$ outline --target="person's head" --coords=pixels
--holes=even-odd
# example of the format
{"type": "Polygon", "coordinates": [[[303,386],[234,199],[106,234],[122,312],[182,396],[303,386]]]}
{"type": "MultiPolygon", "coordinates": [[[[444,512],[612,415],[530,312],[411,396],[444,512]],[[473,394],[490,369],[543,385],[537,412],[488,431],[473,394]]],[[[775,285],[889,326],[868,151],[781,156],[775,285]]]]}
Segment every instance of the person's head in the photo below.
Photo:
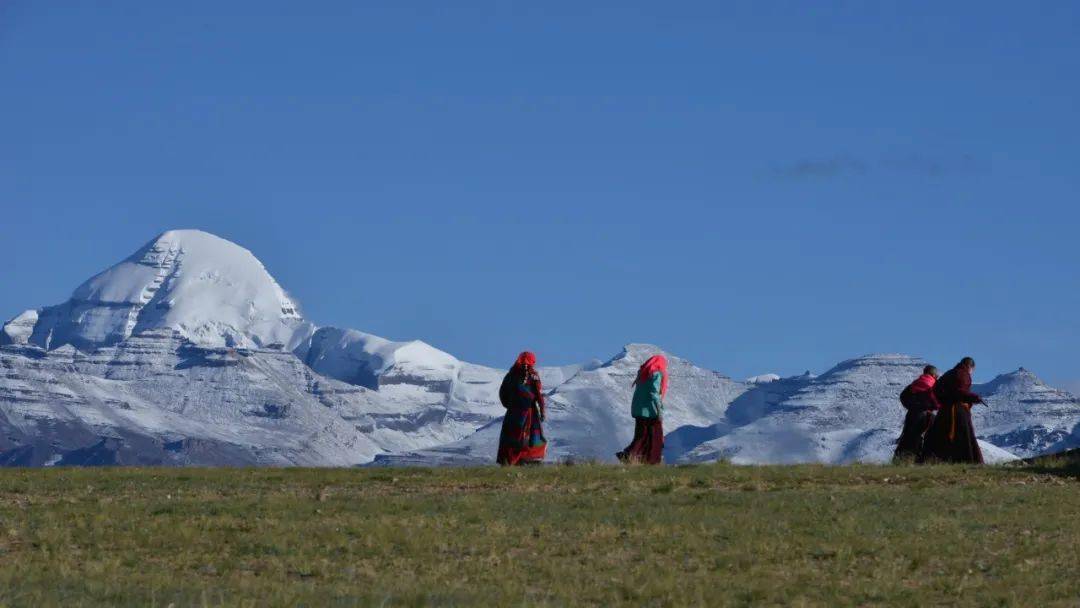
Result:
{"type": "Polygon", "coordinates": [[[647,383],[651,377],[658,372],[662,374],[661,394],[666,395],[669,383],[668,366],[668,362],[666,358],[663,354],[658,354],[652,356],[648,359],[640,366],[635,380],[634,385],[647,383]]]}
{"type": "Polygon", "coordinates": [[[959,363],[956,367],[965,368],[970,371],[974,370],[976,365],[974,359],[971,357],[964,357],[959,363]]]}
{"type": "Polygon", "coordinates": [[[935,379],[939,377],[939,373],[937,367],[932,365],[928,365],[924,367],[923,374],[925,375],[929,375],[935,378],[935,379]]]}
{"type": "Polygon", "coordinates": [[[523,370],[535,367],[537,360],[535,354],[529,351],[522,351],[516,360],[514,367],[523,370]]]}

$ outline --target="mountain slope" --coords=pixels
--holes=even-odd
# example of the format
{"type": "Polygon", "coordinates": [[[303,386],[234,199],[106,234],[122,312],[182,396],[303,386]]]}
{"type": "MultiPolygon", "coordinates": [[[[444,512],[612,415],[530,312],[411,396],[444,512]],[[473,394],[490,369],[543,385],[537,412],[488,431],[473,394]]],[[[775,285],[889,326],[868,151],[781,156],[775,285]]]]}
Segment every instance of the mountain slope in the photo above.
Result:
{"type": "MultiPolygon", "coordinates": [[[[201,464],[314,465],[487,463],[493,461],[503,412],[496,393],[505,371],[464,362],[421,341],[393,341],[354,330],[313,326],[253,254],[241,247],[200,231],[169,231],[77,288],[66,303],[20,314],[0,328],[0,464],[201,464]]],[[[769,373],[740,382],[668,353],[672,382],[666,405],[666,458],[670,463],[728,459],[740,463],[885,461],[904,415],[896,396],[920,371],[924,361],[903,355],[872,355],[849,360],[823,374],[781,378],[769,373]]],[[[629,404],[636,367],[659,347],[633,343],[609,361],[540,369],[548,396],[549,460],[610,460],[632,435],[629,404]]],[[[977,387],[993,406],[975,409],[975,424],[991,458],[1025,456],[1080,446],[1080,401],[1022,369],[977,387]]]]}
{"type": "Polygon", "coordinates": [[[161,331],[142,333],[119,344],[84,353],[68,345],[47,353],[31,347],[0,347],[0,366],[5,379],[0,385],[1,461],[7,464],[267,464],[346,465],[363,463],[385,448],[406,448],[391,437],[359,431],[372,422],[365,412],[379,409],[377,393],[319,377],[289,353],[195,346],[175,333],[161,331]]]}
{"type": "MultiPolygon", "coordinates": [[[[889,459],[905,413],[898,401],[899,392],[920,373],[926,361],[903,355],[871,355],[846,361],[801,386],[795,386],[759,419],[738,428],[718,427],[714,436],[681,457],[685,461],[694,462],[729,459],[737,463],[772,462],[883,462],[889,459]]],[[[973,388],[995,406],[989,409],[977,405],[972,412],[987,460],[997,461],[1080,445],[1080,400],[1064,392],[1049,388],[1029,372],[1021,370],[973,388]]]]}
{"type": "Polygon", "coordinates": [[[1062,451],[1080,446],[1080,417],[1076,414],[1080,408],[1080,400],[1067,392],[1049,387],[1032,372],[1020,367],[1018,371],[998,376],[991,382],[973,387],[975,391],[986,398],[989,407],[976,407],[973,411],[973,419],[980,436],[997,445],[1005,446],[1018,455],[1025,457],[1062,451]]]}
{"type": "MultiPolygon", "coordinates": [[[[549,443],[548,458],[552,460],[590,460],[613,461],[615,452],[625,447],[633,435],[633,421],[629,416],[629,404],[637,368],[648,356],[664,351],[652,345],[630,344],[612,360],[594,369],[583,369],[562,384],[549,388],[544,370],[540,370],[546,386],[548,419],[544,426],[549,443]]],[[[723,417],[730,402],[747,390],[747,386],[718,373],[700,368],[681,358],[667,353],[672,386],[681,387],[670,392],[665,404],[667,429],[687,425],[707,425],[723,417]]],[[[377,464],[472,464],[491,461],[500,432],[500,420],[496,420],[463,440],[423,451],[378,456],[377,464]]]]}
{"type": "MultiPolygon", "coordinates": [[[[821,462],[825,463],[884,462],[889,460],[905,414],[897,398],[902,389],[921,373],[926,361],[900,354],[869,355],[845,361],[818,377],[810,374],[788,378],[757,377],[740,383],[670,355],[672,383],[665,420],[665,459],[670,462],[707,462],[726,459],[739,464],[821,462]]],[[[623,353],[595,372],[580,374],[549,394],[549,420],[545,427],[549,442],[549,456],[556,459],[613,461],[613,453],[628,442],[633,425],[628,413],[630,386],[636,366],[659,348],[646,345],[629,345],[623,353]]],[[[976,387],[992,401],[1001,403],[1001,411],[975,408],[976,424],[988,462],[1000,462],[1043,451],[1080,445],[1080,402],[1066,393],[1048,388],[1029,372],[1017,372],[976,387]]],[[[461,441],[410,453],[377,456],[377,464],[455,464],[489,462],[499,436],[497,420],[461,441]]]]}

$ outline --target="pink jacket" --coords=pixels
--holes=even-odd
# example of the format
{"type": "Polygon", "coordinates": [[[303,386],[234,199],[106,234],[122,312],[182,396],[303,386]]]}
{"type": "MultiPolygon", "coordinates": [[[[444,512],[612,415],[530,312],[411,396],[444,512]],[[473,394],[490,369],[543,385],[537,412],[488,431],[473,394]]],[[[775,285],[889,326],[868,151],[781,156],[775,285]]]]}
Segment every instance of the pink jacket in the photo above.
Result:
{"type": "Polygon", "coordinates": [[[933,389],[936,383],[936,379],[931,374],[923,374],[904,390],[910,394],[914,401],[920,402],[925,406],[921,409],[937,410],[941,407],[934,393],[933,389]]]}

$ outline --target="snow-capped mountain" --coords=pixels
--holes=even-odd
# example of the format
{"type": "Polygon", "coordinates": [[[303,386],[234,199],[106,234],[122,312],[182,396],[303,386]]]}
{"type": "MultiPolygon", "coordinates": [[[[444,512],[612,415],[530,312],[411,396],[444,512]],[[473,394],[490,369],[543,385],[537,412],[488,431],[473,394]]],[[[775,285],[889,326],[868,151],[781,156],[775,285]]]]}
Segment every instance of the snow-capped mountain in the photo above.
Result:
{"type": "Polygon", "coordinates": [[[1024,457],[1061,451],[1080,445],[1080,422],[1077,418],[1078,399],[1070,393],[1047,386],[1032,372],[1020,367],[1016,372],[1000,375],[990,382],[973,388],[987,400],[988,407],[979,406],[974,409],[974,423],[981,437],[996,445],[1007,446],[1009,450],[1024,457]]]}
{"type": "MultiPolygon", "coordinates": [[[[202,231],[166,231],[125,260],[79,286],[65,303],[19,314],[0,329],[0,465],[94,464],[313,465],[488,463],[493,460],[503,411],[496,396],[504,371],[462,361],[421,341],[396,342],[350,329],[314,326],[250,251],[202,231]]],[[[728,459],[739,463],[884,461],[890,456],[903,414],[896,395],[918,374],[925,362],[902,355],[875,355],[848,360],[818,377],[810,373],[785,379],[769,373],[739,382],[670,354],[672,380],[665,415],[667,461],[692,462],[728,459]]],[[[609,361],[540,369],[548,397],[549,460],[608,460],[629,441],[633,426],[627,410],[637,365],[660,348],[633,343],[609,361]]],[[[1080,446],[1080,401],[1021,370],[975,388],[989,398],[991,409],[976,408],[975,423],[991,461],[1080,446]]]]}
{"type": "Polygon", "coordinates": [[[71,464],[269,464],[348,465],[367,460],[396,442],[402,449],[413,445],[388,432],[375,432],[375,420],[367,413],[380,411],[378,393],[318,376],[287,351],[198,346],[171,330],[149,330],[112,345],[81,352],[68,344],[49,352],[28,345],[0,346],[0,463],[14,465],[71,464]]]}
{"type": "Polygon", "coordinates": [[[253,464],[352,465],[370,461],[377,454],[455,441],[502,413],[490,385],[500,376],[493,370],[465,364],[420,342],[401,344],[334,328],[315,329],[250,251],[200,231],[169,231],[76,289],[68,303],[20,314],[0,331],[0,430],[0,461],[16,464],[76,463],[253,464]],[[348,357],[362,351],[361,341],[372,353],[346,376],[348,357]]]}
{"type": "MultiPolygon", "coordinates": [[[[628,443],[633,433],[633,421],[628,414],[633,382],[639,365],[650,355],[661,351],[656,346],[631,344],[612,360],[594,369],[582,369],[564,382],[552,387],[544,369],[540,370],[548,394],[545,433],[549,441],[548,457],[555,460],[614,460],[613,454],[628,443]]],[[[723,416],[729,403],[749,388],[721,374],[700,368],[683,359],[668,354],[672,386],[686,387],[679,391],[671,390],[665,402],[665,423],[672,428],[688,425],[707,425],[723,416]]],[[[463,463],[491,462],[498,441],[501,419],[497,419],[461,441],[422,451],[383,455],[376,459],[378,464],[463,463]]]]}
{"type": "MultiPolygon", "coordinates": [[[[843,362],[820,376],[802,376],[768,383],[747,394],[744,403],[733,404],[728,419],[699,432],[705,439],[686,453],[674,455],[683,462],[701,462],[726,459],[736,463],[779,462],[885,462],[890,458],[904,415],[897,398],[902,389],[919,375],[927,362],[917,358],[895,354],[865,356],[843,362]]],[[[984,456],[991,462],[1011,459],[1013,450],[1025,457],[1031,451],[1010,441],[996,446],[984,441],[984,456]]],[[[1080,424],[1080,401],[1072,401],[1072,425],[1080,424]]],[[[990,398],[996,397],[1000,391],[977,386],[990,398]]]]}
{"type": "Polygon", "coordinates": [[[135,334],[158,329],[174,330],[194,343],[211,346],[292,348],[312,331],[311,326],[303,321],[296,306],[250,251],[203,231],[168,231],[144,246],[127,259],[90,279],[76,289],[68,301],[60,305],[24,313],[14,320],[10,332],[6,324],[2,340],[25,341],[49,350],[69,344],[83,350],[116,344],[135,334]],[[33,326],[28,337],[24,329],[33,326]]]}

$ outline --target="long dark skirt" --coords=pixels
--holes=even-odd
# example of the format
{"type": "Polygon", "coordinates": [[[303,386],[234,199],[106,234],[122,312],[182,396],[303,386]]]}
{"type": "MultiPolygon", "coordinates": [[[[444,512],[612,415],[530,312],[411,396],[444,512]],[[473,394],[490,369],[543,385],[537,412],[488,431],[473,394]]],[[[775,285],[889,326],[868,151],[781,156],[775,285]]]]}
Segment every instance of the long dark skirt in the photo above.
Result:
{"type": "Polygon", "coordinates": [[[984,460],[975,433],[970,412],[970,407],[962,402],[941,407],[925,437],[921,462],[932,462],[973,463],[982,464],[984,460]]]}
{"type": "Polygon", "coordinates": [[[918,459],[923,450],[924,437],[933,422],[934,416],[934,410],[909,410],[905,417],[902,433],[897,441],[897,445],[894,455],[894,461],[898,462],[911,461],[918,459]]]}
{"type": "Polygon", "coordinates": [[[635,433],[632,441],[624,450],[616,454],[620,461],[627,462],[637,462],[647,464],[660,464],[662,459],[662,453],[664,442],[664,436],[661,418],[651,419],[635,417],[635,433]]]}
{"type": "Polygon", "coordinates": [[[535,464],[541,462],[546,454],[547,441],[544,437],[538,410],[534,407],[518,409],[508,409],[503,421],[497,457],[497,463],[501,465],[535,464]]]}

